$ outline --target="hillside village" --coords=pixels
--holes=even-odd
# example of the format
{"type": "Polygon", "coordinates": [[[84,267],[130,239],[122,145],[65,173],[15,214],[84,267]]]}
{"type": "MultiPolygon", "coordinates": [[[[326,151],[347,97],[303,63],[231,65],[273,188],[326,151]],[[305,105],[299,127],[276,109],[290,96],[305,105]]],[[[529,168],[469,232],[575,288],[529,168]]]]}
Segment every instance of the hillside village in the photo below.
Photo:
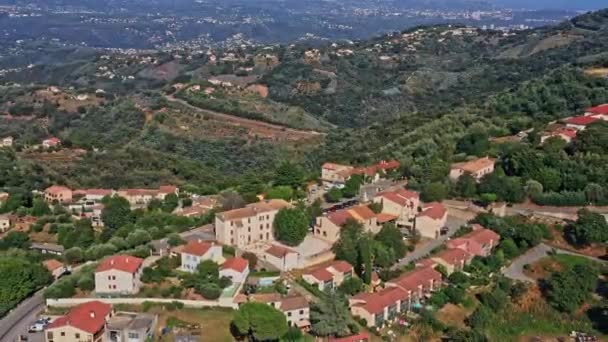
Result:
{"type": "Polygon", "coordinates": [[[363,42],[342,42],[320,47],[272,46],[191,51],[101,54],[90,60],[78,60],[68,71],[49,68],[48,79],[26,86],[40,65],[3,83],[0,99],[0,273],[7,275],[0,290],[0,317],[20,317],[7,330],[0,320],[0,340],[26,337],[31,341],[227,341],[238,340],[333,341],[477,341],[598,340],[607,336],[607,305],[608,179],[605,169],[608,153],[608,78],[586,73],[602,69],[601,40],[592,24],[575,20],[561,27],[522,34],[449,25],[418,28],[363,42]]]}

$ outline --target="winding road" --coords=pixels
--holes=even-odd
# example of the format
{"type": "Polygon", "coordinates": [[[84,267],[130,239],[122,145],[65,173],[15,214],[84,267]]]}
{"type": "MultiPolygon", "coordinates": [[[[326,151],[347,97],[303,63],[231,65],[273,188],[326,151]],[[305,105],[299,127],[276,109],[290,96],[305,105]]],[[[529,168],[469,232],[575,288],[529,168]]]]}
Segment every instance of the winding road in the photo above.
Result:
{"type": "Polygon", "coordinates": [[[584,255],[563,249],[553,247],[544,243],[542,243],[537,246],[527,251],[527,252],[516,259],[507,267],[502,270],[503,275],[512,279],[527,282],[535,283],[535,280],[529,277],[524,274],[524,266],[535,262],[543,258],[548,256],[551,251],[554,251],[558,254],[565,254],[579,256],[600,263],[608,263],[608,261],[597,258],[584,255]]]}

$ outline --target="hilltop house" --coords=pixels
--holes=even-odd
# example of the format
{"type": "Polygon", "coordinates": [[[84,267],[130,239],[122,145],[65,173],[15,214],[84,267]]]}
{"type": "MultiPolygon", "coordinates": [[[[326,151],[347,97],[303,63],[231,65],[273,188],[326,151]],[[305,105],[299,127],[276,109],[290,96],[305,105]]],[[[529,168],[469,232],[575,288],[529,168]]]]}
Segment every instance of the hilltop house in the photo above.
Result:
{"type": "Polygon", "coordinates": [[[558,128],[554,130],[544,134],[541,137],[541,144],[544,144],[546,140],[547,140],[553,137],[557,137],[560,138],[568,143],[569,143],[574,139],[576,138],[577,134],[577,130],[573,128],[563,127],[562,128],[558,128]]]}
{"type": "Polygon", "coordinates": [[[55,137],[51,137],[42,141],[42,144],[43,148],[47,149],[59,146],[60,144],[61,146],[61,140],[55,137]]]}
{"type": "Polygon", "coordinates": [[[92,205],[96,203],[101,201],[104,197],[109,196],[113,196],[115,192],[111,189],[79,189],[73,191],[73,197],[78,198],[80,202],[84,203],[86,205],[92,205]]]}
{"type": "Polygon", "coordinates": [[[478,224],[473,224],[471,232],[457,238],[455,238],[447,242],[446,245],[449,248],[456,248],[461,249],[474,256],[486,257],[490,255],[493,248],[497,246],[500,240],[500,235],[495,232],[484,227],[478,224]]]}
{"type": "Polygon", "coordinates": [[[477,159],[465,162],[455,163],[451,165],[449,177],[453,180],[457,180],[466,173],[469,173],[474,178],[478,181],[484,176],[493,172],[495,167],[496,160],[488,157],[486,157],[477,159]]]}
{"type": "Polygon", "coordinates": [[[431,203],[427,203],[422,206],[422,210],[415,218],[415,230],[423,237],[431,238],[433,239],[439,237],[441,232],[441,228],[444,227],[447,221],[447,210],[444,205],[438,202],[433,202],[431,203]]]}
{"type": "Polygon", "coordinates": [[[250,204],[244,208],[231,210],[217,214],[215,220],[216,240],[222,244],[238,247],[243,247],[258,241],[274,241],[273,226],[275,216],[281,209],[290,207],[290,204],[283,200],[269,200],[250,204]]]}
{"type": "Polygon", "coordinates": [[[316,286],[320,291],[332,290],[341,285],[343,281],[350,279],[353,275],[353,266],[345,261],[337,260],[328,265],[317,267],[307,271],[302,276],[303,280],[310,284],[316,286]]]}
{"type": "Polygon", "coordinates": [[[101,342],[105,341],[105,327],[107,320],[113,316],[112,306],[98,301],[92,301],[86,303],[80,304],[72,308],[67,314],[56,319],[46,327],[44,336],[47,342],[80,342],[84,341],[91,342],[101,342]]]}
{"type": "Polygon", "coordinates": [[[217,263],[222,259],[222,247],[213,242],[207,241],[193,240],[195,241],[190,241],[185,245],[181,251],[181,270],[189,272],[195,272],[198,266],[202,261],[211,260],[217,263]]]}
{"type": "Polygon", "coordinates": [[[385,214],[395,216],[395,222],[398,226],[407,227],[413,226],[413,221],[417,214],[420,203],[419,198],[419,193],[402,189],[397,189],[399,190],[387,191],[379,193],[374,197],[373,202],[378,203],[382,205],[382,213],[385,214]]]}
{"type": "Polygon", "coordinates": [[[143,259],[126,255],[115,255],[107,258],[100,262],[97,267],[95,273],[95,292],[98,294],[134,294],[138,292],[141,285],[140,278],[142,274],[143,264],[143,259]]]}
{"type": "Polygon", "coordinates": [[[587,126],[600,120],[602,120],[601,119],[594,116],[590,116],[582,115],[584,116],[579,116],[570,118],[565,120],[566,126],[567,128],[571,128],[580,131],[584,130],[587,126]]]}
{"type": "Polygon", "coordinates": [[[157,189],[122,189],[117,191],[117,195],[126,199],[132,206],[141,205],[146,205],[154,199],[160,200],[164,200],[167,195],[172,194],[179,195],[179,190],[176,186],[172,185],[165,185],[160,187],[157,189]]]}
{"type": "Polygon", "coordinates": [[[44,198],[46,202],[51,203],[71,203],[73,195],[72,190],[64,186],[54,185],[44,190],[44,198]]]}
{"type": "Polygon", "coordinates": [[[381,227],[378,223],[377,215],[365,205],[360,205],[351,208],[347,208],[336,211],[323,216],[317,217],[313,232],[315,236],[333,243],[338,240],[343,225],[350,219],[354,220],[360,223],[364,226],[364,230],[374,233],[377,233],[381,227]]]}
{"type": "Polygon", "coordinates": [[[381,179],[381,177],[389,172],[399,169],[400,163],[394,159],[390,161],[381,161],[374,165],[366,167],[356,167],[332,163],[323,163],[321,171],[321,180],[323,181],[323,185],[327,187],[342,187],[352,175],[360,175],[364,176],[372,182],[376,182],[381,179]]]}

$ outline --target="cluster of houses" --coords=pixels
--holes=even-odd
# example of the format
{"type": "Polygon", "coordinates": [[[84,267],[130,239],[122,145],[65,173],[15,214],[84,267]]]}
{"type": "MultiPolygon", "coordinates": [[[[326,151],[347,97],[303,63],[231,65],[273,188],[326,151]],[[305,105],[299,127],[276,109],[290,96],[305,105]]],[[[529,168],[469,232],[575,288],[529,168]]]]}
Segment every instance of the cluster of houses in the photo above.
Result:
{"type": "Polygon", "coordinates": [[[90,301],[78,305],[72,308],[67,314],[56,319],[47,326],[44,333],[46,342],[86,341],[95,342],[145,342],[153,339],[158,320],[157,315],[142,313],[116,312],[111,305],[98,301],[90,301]]]}
{"type": "MultiPolygon", "coordinates": [[[[40,146],[44,149],[48,149],[60,146],[62,141],[58,138],[54,137],[49,137],[49,138],[42,140],[42,141],[40,146]]],[[[14,142],[14,138],[10,136],[8,136],[0,139],[0,147],[12,147],[14,142]]]]}
{"type": "Polygon", "coordinates": [[[337,187],[342,188],[350,177],[354,175],[361,175],[367,177],[372,182],[378,181],[383,176],[390,172],[398,170],[400,167],[400,163],[394,159],[390,161],[382,161],[374,165],[366,167],[354,167],[349,165],[345,165],[333,163],[323,163],[321,171],[321,178],[323,185],[327,188],[337,187]]]}
{"type": "MultiPolygon", "coordinates": [[[[394,279],[386,281],[382,287],[377,283],[371,286],[372,292],[364,292],[349,298],[349,305],[352,314],[364,320],[368,327],[381,327],[387,322],[393,320],[403,313],[421,308],[433,292],[440,289],[444,281],[442,274],[435,269],[438,265],[444,266],[448,274],[461,270],[472,261],[475,256],[485,257],[489,256],[492,250],[499,242],[500,236],[494,232],[474,223],[471,232],[449,241],[446,245],[444,250],[430,257],[416,262],[416,268],[394,279]]],[[[352,275],[352,266],[346,265],[341,261],[336,261],[335,263],[324,267],[314,269],[305,273],[302,278],[310,284],[316,286],[323,290],[333,288],[352,275]]]]}
{"type": "Polygon", "coordinates": [[[554,124],[549,126],[547,131],[541,137],[541,144],[550,138],[557,137],[562,139],[568,143],[575,139],[578,132],[586,129],[588,125],[590,125],[601,120],[608,121],[608,104],[604,104],[586,109],[584,115],[563,119],[561,124],[554,124]]]}

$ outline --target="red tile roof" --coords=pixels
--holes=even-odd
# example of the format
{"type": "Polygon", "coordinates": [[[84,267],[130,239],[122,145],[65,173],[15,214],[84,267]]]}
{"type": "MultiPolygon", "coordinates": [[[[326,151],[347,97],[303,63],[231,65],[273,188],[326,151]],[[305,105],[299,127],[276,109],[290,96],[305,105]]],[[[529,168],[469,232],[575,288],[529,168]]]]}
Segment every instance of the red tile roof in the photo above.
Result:
{"type": "Polygon", "coordinates": [[[57,260],[53,259],[51,259],[43,261],[43,265],[51,272],[55,270],[64,266],[65,265],[61,262],[57,260]]]}
{"type": "Polygon", "coordinates": [[[337,226],[343,226],[346,222],[347,220],[352,218],[347,209],[342,209],[328,214],[327,216],[328,220],[329,220],[337,226]]]}
{"type": "Polygon", "coordinates": [[[80,304],[71,309],[67,315],[60,317],[48,325],[46,329],[52,329],[67,326],[71,326],[91,334],[95,334],[101,330],[104,326],[106,317],[111,313],[112,309],[111,305],[103,303],[99,301],[92,301],[86,303],[80,304]]]}
{"type": "Polygon", "coordinates": [[[471,258],[470,254],[463,250],[458,248],[451,248],[445,250],[441,252],[437,255],[435,257],[443,260],[447,263],[451,265],[459,265],[465,262],[471,258]]]}
{"type": "Polygon", "coordinates": [[[265,252],[274,256],[278,258],[282,258],[286,256],[287,254],[292,253],[296,253],[296,252],[288,248],[273,244],[270,248],[268,248],[265,252]]]}
{"type": "Polygon", "coordinates": [[[223,265],[222,263],[221,269],[229,269],[234,270],[240,273],[244,272],[247,268],[249,264],[247,260],[243,258],[239,257],[235,257],[227,259],[223,265]]]}
{"type": "Polygon", "coordinates": [[[51,137],[44,140],[44,142],[47,142],[49,144],[57,144],[61,142],[61,140],[55,137],[51,137]]]}
{"type": "Polygon", "coordinates": [[[419,194],[413,191],[409,191],[405,189],[398,189],[398,190],[382,192],[377,195],[383,197],[388,200],[397,204],[404,207],[413,201],[419,199],[419,194]]]}
{"type": "Polygon", "coordinates": [[[378,214],[377,215],[377,221],[380,225],[381,224],[395,220],[399,217],[397,216],[385,213],[380,213],[378,214]]]}
{"type": "Polygon", "coordinates": [[[399,161],[395,160],[392,160],[388,161],[381,161],[375,166],[379,169],[386,170],[397,169],[401,166],[400,165],[399,161]]]}
{"type": "Polygon", "coordinates": [[[192,240],[194,241],[189,241],[184,247],[182,251],[182,253],[184,253],[198,256],[200,257],[205,255],[210,248],[214,245],[212,242],[204,241],[200,241],[192,240]]]}
{"type": "MultiPolygon", "coordinates": [[[[500,235],[493,231],[485,228],[475,229],[471,232],[460,237],[462,239],[470,239],[475,241],[481,245],[487,245],[494,241],[495,245],[500,239],[500,235]]],[[[480,227],[482,226],[477,225],[480,227]]]]}
{"type": "Polygon", "coordinates": [[[599,114],[608,114],[608,104],[604,104],[600,105],[586,109],[587,114],[588,113],[599,114]]]}
{"type": "Polygon", "coordinates": [[[320,267],[322,268],[317,268],[305,273],[307,275],[309,275],[320,281],[324,282],[329,281],[333,279],[334,275],[330,272],[324,267],[320,267]]]}
{"type": "Polygon", "coordinates": [[[482,246],[476,241],[472,239],[469,239],[460,237],[451,240],[446,243],[447,248],[458,248],[464,250],[470,254],[475,255],[481,256],[483,254],[482,250],[482,246]]]}
{"type": "Polygon", "coordinates": [[[364,220],[368,220],[374,218],[376,215],[368,206],[364,205],[360,205],[347,209],[353,218],[358,219],[364,220]]]}
{"type": "Polygon", "coordinates": [[[106,258],[97,265],[96,272],[102,272],[110,270],[116,270],[123,271],[128,273],[133,274],[139,269],[143,262],[143,259],[127,255],[115,255],[106,258]]]}
{"type": "Polygon", "coordinates": [[[577,117],[573,117],[569,119],[566,120],[566,123],[575,125],[584,126],[588,125],[597,121],[601,119],[596,118],[592,116],[579,116],[577,117]]]}
{"type": "Polygon", "coordinates": [[[359,305],[365,310],[371,314],[375,314],[382,313],[384,309],[390,306],[395,304],[399,300],[403,301],[409,298],[408,293],[402,289],[398,287],[389,287],[377,292],[366,296],[352,297],[358,299],[365,301],[365,303],[359,305]]]}
{"type": "Polygon", "coordinates": [[[350,166],[343,165],[334,163],[327,162],[322,165],[323,170],[324,169],[331,170],[336,170],[341,169],[346,167],[349,168],[350,166]]]}
{"type": "Polygon", "coordinates": [[[410,272],[406,273],[402,275],[396,279],[389,281],[406,290],[413,291],[411,292],[418,291],[419,286],[425,287],[429,287],[431,280],[436,281],[441,281],[442,275],[432,267],[429,266],[425,267],[418,268],[410,272]]]}
{"type": "Polygon", "coordinates": [[[476,173],[480,171],[488,168],[494,165],[496,161],[495,159],[485,157],[465,162],[457,163],[451,165],[451,169],[460,169],[464,171],[472,173],[476,173]]]}
{"type": "Polygon", "coordinates": [[[164,185],[159,187],[159,192],[165,194],[175,193],[177,191],[177,187],[173,185],[164,185]]]}
{"type": "Polygon", "coordinates": [[[333,262],[327,267],[331,267],[333,268],[339,272],[343,273],[350,272],[353,270],[353,266],[349,263],[345,261],[341,260],[337,260],[333,262]]]}
{"type": "Polygon", "coordinates": [[[428,203],[423,206],[423,211],[417,215],[421,216],[426,216],[436,220],[442,219],[447,213],[447,209],[441,203],[437,202],[430,202],[432,203],[428,203]]]}
{"type": "Polygon", "coordinates": [[[53,185],[45,189],[45,193],[52,193],[54,194],[62,192],[69,192],[72,190],[64,186],[54,185],[53,185]]]}

